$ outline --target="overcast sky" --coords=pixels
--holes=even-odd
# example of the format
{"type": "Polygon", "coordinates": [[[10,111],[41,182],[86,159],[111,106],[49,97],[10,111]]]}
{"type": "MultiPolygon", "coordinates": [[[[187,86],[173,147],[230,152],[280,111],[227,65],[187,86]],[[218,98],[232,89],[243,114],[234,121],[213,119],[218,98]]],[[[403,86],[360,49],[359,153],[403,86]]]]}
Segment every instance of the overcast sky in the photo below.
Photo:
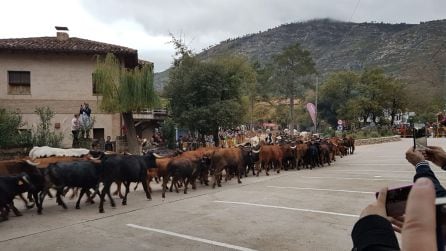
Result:
{"type": "Polygon", "coordinates": [[[227,39],[272,28],[281,24],[318,18],[332,18],[337,20],[358,22],[371,21],[395,23],[415,23],[446,18],[446,0],[280,0],[1,0],[0,38],[8,38],[42,36],[55,36],[54,26],[68,26],[70,36],[73,36],[130,47],[138,50],[140,58],[154,62],[156,71],[162,71],[169,67],[172,61],[173,49],[169,42],[169,33],[184,37],[187,44],[196,52],[227,39]]]}

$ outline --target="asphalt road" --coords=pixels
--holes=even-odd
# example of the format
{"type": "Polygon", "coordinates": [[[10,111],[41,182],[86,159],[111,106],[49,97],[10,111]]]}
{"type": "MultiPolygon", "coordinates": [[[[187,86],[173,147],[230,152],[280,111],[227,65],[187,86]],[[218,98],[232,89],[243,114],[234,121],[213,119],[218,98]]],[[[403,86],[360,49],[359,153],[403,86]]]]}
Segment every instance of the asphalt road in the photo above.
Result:
{"type": "MultiPolygon", "coordinates": [[[[311,170],[291,171],[265,176],[243,178],[243,184],[238,184],[234,179],[215,189],[199,185],[197,190],[189,189],[188,194],[167,193],[165,202],[161,198],[161,188],[159,184],[152,185],[153,193],[153,201],[147,201],[141,187],[129,195],[127,207],[119,204],[113,209],[106,201],[104,214],[98,214],[98,203],[91,205],[82,203],[80,211],[74,208],[75,200],[64,199],[69,208],[65,210],[58,206],[54,199],[47,199],[44,203],[44,215],[37,215],[36,209],[26,210],[20,200],[16,203],[23,213],[22,217],[11,216],[9,221],[0,223],[0,251],[11,250],[135,250],[350,250],[351,246],[350,232],[361,210],[374,199],[374,192],[385,186],[397,186],[410,183],[415,169],[407,163],[403,154],[411,145],[411,139],[404,139],[399,142],[357,147],[355,154],[337,160],[332,166],[311,170]]],[[[429,139],[429,144],[444,146],[446,142],[444,139],[429,139]]],[[[442,182],[446,183],[446,175],[435,168],[442,182]]]]}

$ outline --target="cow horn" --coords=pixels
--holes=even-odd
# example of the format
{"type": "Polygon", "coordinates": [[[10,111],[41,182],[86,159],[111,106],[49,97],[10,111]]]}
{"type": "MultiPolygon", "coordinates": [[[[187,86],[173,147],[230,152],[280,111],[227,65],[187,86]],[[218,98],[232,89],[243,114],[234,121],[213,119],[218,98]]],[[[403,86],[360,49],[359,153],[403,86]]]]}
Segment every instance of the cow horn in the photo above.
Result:
{"type": "Polygon", "coordinates": [[[153,151],[153,155],[157,158],[163,158],[164,156],[159,155],[154,152],[153,151]]]}
{"type": "Polygon", "coordinates": [[[28,184],[30,184],[30,182],[25,174],[23,177],[22,175],[22,179],[28,184]]]}
{"type": "Polygon", "coordinates": [[[25,160],[29,165],[36,166],[40,164],[40,162],[32,162],[29,160],[25,160]]]}
{"type": "Polygon", "coordinates": [[[90,160],[100,160],[100,157],[95,157],[97,158],[90,156],[87,158],[90,160]]]}
{"type": "Polygon", "coordinates": [[[253,153],[258,154],[260,151],[261,150],[252,150],[253,153]]]}
{"type": "Polygon", "coordinates": [[[295,148],[296,150],[296,146],[292,147],[294,146],[290,146],[290,148],[294,150],[295,148]]]}

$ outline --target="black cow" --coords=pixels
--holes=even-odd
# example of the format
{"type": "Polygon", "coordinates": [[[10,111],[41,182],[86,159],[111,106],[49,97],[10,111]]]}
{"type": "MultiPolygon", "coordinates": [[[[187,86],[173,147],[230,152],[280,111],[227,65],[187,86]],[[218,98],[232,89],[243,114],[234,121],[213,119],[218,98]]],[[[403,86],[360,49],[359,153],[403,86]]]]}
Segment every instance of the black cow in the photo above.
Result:
{"type": "Polygon", "coordinates": [[[23,216],[14,205],[13,201],[15,196],[21,194],[25,192],[35,193],[35,186],[31,183],[30,178],[26,173],[20,173],[22,174],[11,176],[0,176],[0,213],[1,221],[8,220],[9,215],[9,211],[11,208],[16,216],[23,216]]]}
{"type": "MultiPolygon", "coordinates": [[[[18,175],[25,172],[28,176],[30,181],[33,185],[35,189],[34,189],[32,193],[28,193],[28,199],[35,202],[38,209],[38,213],[40,214],[42,210],[42,206],[40,201],[38,197],[38,192],[42,191],[44,186],[44,177],[40,171],[37,167],[37,163],[33,163],[28,160],[5,160],[0,162],[0,176],[7,176],[18,175]]],[[[28,201],[24,198],[22,194],[19,194],[20,198],[24,201],[27,208],[32,208],[34,205],[28,205],[28,201]]]]}
{"type": "Polygon", "coordinates": [[[315,167],[318,166],[319,168],[320,164],[320,156],[319,143],[313,142],[311,142],[308,147],[308,150],[306,154],[307,162],[310,166],[310,170],[315,167]]]}
{"type": "Polygon", "coordinates": [[[147,177],[147,168],[156,168],[156,154],[150,152],[143,156],[127,155],[114,155],[108,156],[104,155],[102,158],[101,179],[103,183],[103,188],[100,195],[101,198],[98,212],[103,213],[104,211],[103,207],[105,194],[107,194],[110,200],[111,206],[115,208],[115,203],[110,194],[110,187],[113,182],[122,182],[126,189],[124,197],[122,201],[122,205],[126,205],[127,201],[127,196],[129,192],[129,187],[131,182],[141,182],[145,191],[147,199],[151,200],[151,196],[148,190],[146,179],[147,177]]]}
{"type": "Polygon", "coordinates": [[[172,159],[169,163],[167,167],[168,171],[168,178],[163,180],[163,187],[162,198],[165,198],[165,192],[167,188],[167,183],[170,177],[172,177],[172,184],[175,188],[177,193],[179,193],[177,183],[178,181],[182,180],[184,184],[184,194],[187,194],[188,183],[192,183],[192,189],[196,189],[196,185],[195,182],[202,172],[203,169],[207,169],[210,163],[210,158],[206,156],[194,159],[184,157],[180,157],[172,159]]]}
{"type": "MultiPolygon", "coordinates": [[[[260,151],[260,147],[257,147],[257,149],[255,148],[250,148],[249,157],[250,158],[244,158],[246,162],[245,162],[247,166],[247,170],[245,172],[245,178],[251,169],[252,172],[254,177],[256,175],[255,172],[255,165],[259,160],[260,151]]],[[[244,152],[244,156],[246,153],[246,149],[244,152]]]]}
{"type": "MultiPolygon", "coordinates": [[[[49,165],[45,173],[46,179],[53,185],[57,192],[56,197],[59,205],[66,209],[67,207],[61,197],[64,193],[64,188],[68,187],[71,188],[82,188],[76,204],[76,209],[81,208],[79,206],[81,199],[86,192],[89,196],[89,189],[94,189],[98,194],[98,187],[101,167],[99,163],[96,164],[95,162],[86,160],[81,161],[67,162],[61,162],[49,165]]],[[[47,189],[45,189],[41,196],[41,202],[43,202],[47,189]]]]}

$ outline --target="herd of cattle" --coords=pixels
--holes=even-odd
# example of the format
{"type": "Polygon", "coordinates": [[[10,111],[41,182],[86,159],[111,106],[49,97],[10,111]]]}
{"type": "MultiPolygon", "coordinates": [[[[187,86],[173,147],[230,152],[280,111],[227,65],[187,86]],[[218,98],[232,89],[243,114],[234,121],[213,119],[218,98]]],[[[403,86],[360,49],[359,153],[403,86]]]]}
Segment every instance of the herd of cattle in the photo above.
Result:
{"type": "Polygon", "coordinates": [[[212,187],[220,186],[223,176],[227,182],[234,176],[240,184],[242,176],[247,177],[250,172],[257,177],[263,169],[268,176],[271,169],[275,171],[305,168],[313,168],[331,164],[337,156],[341,157],[354,152],[354,138],[349,137],[314,140],[304,142],[300,140],[273,145],[260,144],[255,146],[249,143],[231,148],[204,147],[193,151],[177,152],[169,155],[161,156],[153,152],[148,152],[141,156],[108,152],[96,152],[85,149],[61,149],[45,147],[35,147],[30,152],[30,156],[22,159],[0,161],[0,221],[7,220],[11,209],[17,217],[22,215],[14,205],[14,199],[17,195],[23,200],[27,208],[37,207],[38,214],[42,213],[44,199],[55,191],[56,203],[66,209],[67,207],[62,198],[71,189],[73,198],[79,193],[75,208],[80,209],[80,201],[85,193],[88,201],[92,203],[96,195],[100,196],[99,212],[104,213],[105,194],[107,195],[112,207],[116,206],[110,190],[111,184],[116,183],[118,188],[114,194],[118,194],[122,200],[122,205],[126,205],[131,182],[141,183],[145,192],[147,199],[151,200],[151,191],[150,184],[154,179],[157,183],[162,181],[162,198],[164,198],[170,181],[170,192],[174,186],[177,193],[182,186],[186,195],[189,184],[195,189],[197,179],[201,184],[208,185],[211,177],[212,187]],[[125,193],[121,195],[121,185],[124,185],[125,193]]]}

